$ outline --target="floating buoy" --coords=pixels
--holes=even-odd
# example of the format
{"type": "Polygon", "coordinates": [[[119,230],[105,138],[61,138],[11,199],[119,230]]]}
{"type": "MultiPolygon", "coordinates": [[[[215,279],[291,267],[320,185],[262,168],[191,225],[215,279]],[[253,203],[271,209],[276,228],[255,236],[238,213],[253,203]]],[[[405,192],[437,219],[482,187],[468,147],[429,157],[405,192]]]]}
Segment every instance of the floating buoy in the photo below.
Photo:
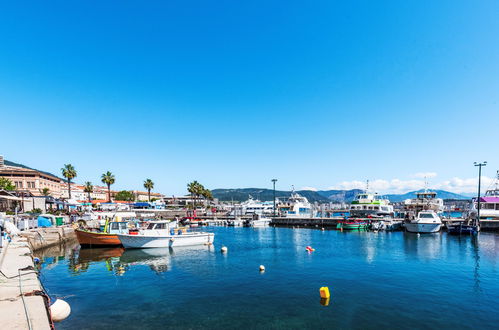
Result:
{"type": "Polygon", "coordinates": [[[222,253],[226,253],[228,251],[227,247],[223,246],[222,245],[221,251],[222,253]]]}
{"type": "Polygon", "coordinates": [[[59,322],[65,319],[70,315],[71,309],[69,304],[63,300],[61,299],[56,299],[54,303],[50,306],[50,310],[52,319],[55,322],[59,322]]]}
{"type": "Polygon", "coordinates": [[[307,246],[306,249],[308,252],[312,252],[316,250],[311,247],[312,246],[307,246]]]}
{"type": "Polygon", "coordinates": [[[321,298],[325,299],[329,299],[330,297],[330,293],[328,287],[321,287],[320,290],[320,294],[321,298]]]}
{"type": "Polygon", "coordinates": [[[320,229],[323,231],[326,229],[323,227],[320,229]]]}
{"type": "Polygon", "coordinates": [[[265,270],[265,266],[264,265],[260,265],[259,268],[260,272],[264,272],[265,270]]]}

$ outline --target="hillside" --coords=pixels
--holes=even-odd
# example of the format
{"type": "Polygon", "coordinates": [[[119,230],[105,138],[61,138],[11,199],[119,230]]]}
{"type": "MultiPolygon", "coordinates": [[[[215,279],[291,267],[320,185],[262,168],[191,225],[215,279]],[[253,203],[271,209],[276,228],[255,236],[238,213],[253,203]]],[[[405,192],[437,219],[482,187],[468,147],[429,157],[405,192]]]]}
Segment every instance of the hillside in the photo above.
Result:
{"type": "MultiPolygon", "coordinates": [[[[251,188],[237,188],[235,189],[215,189],[211,191],[214,197],[222,201],[232,201],[232,200],[240,202],[245,201],[251,196],[255,199],[258,199],[262,201],[269,201],[273,200],[273,189],[251,188]]],[[[297,193],[307,198],[311,202],[327,202],[329,201],[327,197],[325,197],[314,191],[304,190],[300,191],[297,191],[297,193]]],[[[280,191],[276,190],[276,197],[287,197],[291,195],[291,191],[280,191]]]]}
{"type": "MultiPolygon", "coordinates": [[[[214,189],[212,192],[214,197],[222,201],[237,201],[239,202],[247,200],[251,196],[262,201],[271,201],[273,198],[273,190],[261,188],[238,188],[234,189],[214,189]]],[[[351,202],[358,193],[362,192],[362,190],[356,189],[350,190],[337,190],[317,191],[303,190],[296,192],[305,197],[311,202],[351,202]]],[[[400,202],[406,199],[415,197],[417,190],[403,194],[392,194],[384,195],[392,202],[400,202]]],[[[437,197],[445,199],[469,199],[469,197],[442,190],[433,190],[437,193],[437,197]]],[[[276,197],[289,197],[292,191],[280,191],[276,190],[276,197]]]]}

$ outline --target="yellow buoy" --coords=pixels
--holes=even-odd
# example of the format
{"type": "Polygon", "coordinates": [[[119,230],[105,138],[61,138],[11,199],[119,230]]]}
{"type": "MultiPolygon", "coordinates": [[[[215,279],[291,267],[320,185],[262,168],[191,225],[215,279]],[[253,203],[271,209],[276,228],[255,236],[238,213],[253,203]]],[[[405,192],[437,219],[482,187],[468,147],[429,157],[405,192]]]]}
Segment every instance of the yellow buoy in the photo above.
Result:
{"type": "Polygon", "coordinates": [[[321,298],[328,299],[330,298],[330,294],[329,289],[328,287],[321,287],[320,290],[320,294],[321,298]]]}

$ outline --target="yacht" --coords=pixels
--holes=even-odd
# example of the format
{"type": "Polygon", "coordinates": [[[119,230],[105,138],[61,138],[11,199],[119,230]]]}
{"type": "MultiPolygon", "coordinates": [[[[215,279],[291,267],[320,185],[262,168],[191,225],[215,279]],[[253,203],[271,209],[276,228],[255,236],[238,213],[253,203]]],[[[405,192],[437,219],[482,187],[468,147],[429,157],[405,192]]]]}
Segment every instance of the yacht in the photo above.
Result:
{"type": "Polygon", "coordinates": [[[146,229],[140,230],[135,233],[117,235],[125,249],[132,248],[151,248],[184,246],[208,244],[214,243],[214,234],[206,232],[187,232],[185,228],[179,228],[176,221],[164,221],[151,221],[146,229]]]}
{"type": "Polygon", "coordinates": [[[250,195],[248,200],[240,205],[243,214],[248,215],[256,214],[257,215],[269,215],[273,214],[273,202],[271,201],[265,201],[263,202],[257,199],[253,199],[251,195],[250,195]]]}
{"type": "Polygon", "coordinates": [[[405,223],[405,227],[408,232],[415,233],[434,233],[440,231],[442,224],[441,218],[437,214],[435,211],[429,210],[420,211],[415,219],[409,221],[405,223]]]}
{"type": "Polygon", "coordinates": [[[311,203],[309,202],[307,198],[302,196],[297,193],[293,190],[291,196],[284,200],[278,200],[278,204],[277,207],[281,216],[288,218],[310,218],[314,216],[313,211],[311,203]]]}

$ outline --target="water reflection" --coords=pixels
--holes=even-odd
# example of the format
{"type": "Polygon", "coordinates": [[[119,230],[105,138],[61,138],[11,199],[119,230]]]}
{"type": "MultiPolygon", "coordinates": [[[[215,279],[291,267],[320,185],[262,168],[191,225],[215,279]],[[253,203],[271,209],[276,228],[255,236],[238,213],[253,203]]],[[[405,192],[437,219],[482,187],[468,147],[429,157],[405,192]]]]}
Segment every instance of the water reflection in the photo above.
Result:
{"type": "Polygon", "coordinates": [[[426,260],[438,259],[442,252],[442,234],[438,233],[428,234],[419,234],[404,232],[404,247],[406,256],[411,257],[416,257],[417,259],[426,260]]]}
{"type": "Polygon", "coordinates": [[[47,249],[37,251],[35,255],[41,260],[39,267],[50,269],[59,264],[59,262],[66,259],[69,270],[71,274],[77,276],[86,272],[92,267],[97,267],[103,264],[108,271],[114,275],[121,276],[136,266],[148,266],[151,270],[157,274],[163,273],[169,270],[172,257],[179,257],[186,256],[201,252],[214,252],[214,246],[200,246],[169,248],[135,249],[127,250],[121,247],[103,248],[81,248],[77,242],[68,244],[51,247],[47,249]]]}

